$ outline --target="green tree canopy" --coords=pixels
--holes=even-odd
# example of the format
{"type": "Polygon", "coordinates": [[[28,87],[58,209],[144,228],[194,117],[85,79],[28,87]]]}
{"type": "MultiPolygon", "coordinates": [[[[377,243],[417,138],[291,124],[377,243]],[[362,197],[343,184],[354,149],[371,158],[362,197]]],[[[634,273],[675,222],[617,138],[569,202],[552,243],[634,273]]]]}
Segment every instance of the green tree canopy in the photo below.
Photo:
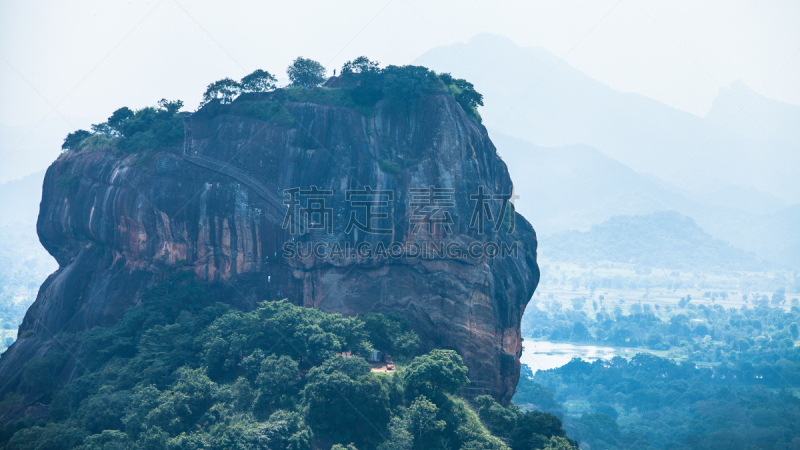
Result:
{"type": "Polygon", "coordinates": [[[468,370],[462,359],[455,351],[436,349],[425,355],[415,358],[406,370],[405,375],[405,382],[407,395],[425,395],[435,398],[445,394],[457,394],[461,388],[469,382],[467,376],[468,370]]]}
{"type": "Polygon", "coordinates": [[[387,389],[370,371],[370,365],[362,358],[345,358],[338,356],[324,362],[321,366],[313,368],[306,377],[306,386],[303,393],[304,405],[308,412],[308,422],[320,435],[334,442],[344,444],[352,442],[358,447],[373,446],[382,441],[390,418],[390,401],[387,389]]]}
{"type": "Polygon", "coordinates": [[[164,111],[171,115],[177,113],[184,105],[183,101],[179,100],[173,100],[161,99],[158,103],[159,108],[164,111]]]}
{"type": "MultiPolygon", "coordinates": [[[[50,351],[20,377],[22,383],[50,386],[50,418],[39,420],[9,420],[0,425],[0,449],[160,450],[233,449],[309,450],[313,447],[371,450],[509,449],[504,443],[491,434],[458,393],[466,381],[467,370],[457,353],[440,349],[412,360],[406,371],[375,373],[357,349],[370,349],[367,339],[392,343],[405,325],[373,315],[371,327],[365,327],[361,317],[344,317],[294,305],[285,301],[263,302],[250,312],[211,302],[211,295],[189,270],[163,280],[143,293],[141,304],[133,307],[114,326],[58,335],[58,346],[67,346],[70,353],[50,351]],[[72,353],[83,362],[75,380],[63,387],[52,382],[72,353]],[[404,392],[404,372],[411,375],[405,379],[410,389],[431,391],[432,396],[404,392]],[[378,334],[374,324],[387,324],[391,332],[378,334]],[[351,351],[352,357],[335,356],[334,352],[351,351]]],[[[0,415],[24,408],[21,395],[0,402],[0,415]]],[[[492,401],[489,407],[495,416],[520,415],[517,408],[504,409],[492,401]]],[[[497,422],[487,415],[486,422],[497,422]]]]}
{"type": "Polygon", "coordinates": [[[383,94],[390,104],[402,110],[408,110],[414,106],[426,93],[430,92],[441,91],[441,83],[436,74],[428,68],[421,66],[394,66],[390,65],[382,71],[383,79],[383,94]]]}
{"type": "Polygon", "coordinates": [[[365,56],[361,56],[353,60],[348,61],[342,66],[341,75],[344,76],[352,74],[369,73],[375,73],[380,71],[379,67],[380,63],[377,61],[372,61],[365,56]]]}
{"type": "Polygon", "coordinates": [[[456,100],[469,115],[474,115],[480,123],[480,116],[477,111],[477,106],[483,106],[483,95],[476,91],[473,84],[463,79],[454,78],[448,73],[441,73],[439,77],[452,94],[456,100]]]}
{"type": "Polygon", "coordinates": [[[119,129],[120,125],[127,120],[134,116],[134,112],[130,108],[126,107],[122,107],[113,112],[111,116],[108,118],[107,123],[109,126],[115,129],[119,129]]]}
{"type": "Polygon", "coordinates": [[[92,135],[92,133],[86,130],[80,129],[75,131],[68,134],[63,143],[61,147],[63,151],[75,150],[79,148],[80,146],[86,139],[92,135]]]}
{"type": "Polygon", "coordinates": [[[319,62],[298,56],[287,69],[287,74],[293,86],[315,86],[323,83],[326,79],[326,70],[319,62]]]}
{"type": "Polygon", "coordinates": [[[233,101],[233,100],[241,91],[241,85],[232,79],[228,78],[225,78],[209,84],[203,96],[202,104],[205,104],[213,100],[218,99],[223,104],[227,104],[233,101]]]}
{"type": "Polygon", "coordinates": [[[428,400],[425,396],[419,396],[414,401],[409,408],[407,414],[411,433],[417,440],[421,440],[425,434],[430,432],[441,431],[446,427],[446,423],[441,420],[437,420],[438,409],[436,405],[428,400]]]}
{"type": "Polygon", "coordinates": [[[490,395],[483,395],[476,398],[475,401],[479,406],[479,416],[484,423],[495,433],[502,436],[506,436],[513,431],[516,426],[517,416],[514,411],[503,407],[498,403],[490,395]]]}
{"type": "Polygon", "coordinates": [[[242,78],[240,84],[242,92],[268,92],[275,89],[277,78],[268,72],[260,69],[259,69],[242,78]]]}

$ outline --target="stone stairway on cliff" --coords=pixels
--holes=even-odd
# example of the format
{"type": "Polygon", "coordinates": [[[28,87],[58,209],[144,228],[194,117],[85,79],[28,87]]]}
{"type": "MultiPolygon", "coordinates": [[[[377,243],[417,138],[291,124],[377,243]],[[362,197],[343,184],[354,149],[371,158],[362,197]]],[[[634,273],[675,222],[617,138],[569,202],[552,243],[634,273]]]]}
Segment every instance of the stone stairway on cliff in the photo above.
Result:
{"type": "Polygon", "coordinates": [[[248,187],[279,212],[284,213],[287,208],[282,199],[283,190],[271,183],[272,190],[244,171],[230,164],[211,158],[199,155],[191,155],[192,139],[191,113],[184,113],[184,130],[185,136],[182,157],[186,161],[199,166],[227,176],[248,187]]]}

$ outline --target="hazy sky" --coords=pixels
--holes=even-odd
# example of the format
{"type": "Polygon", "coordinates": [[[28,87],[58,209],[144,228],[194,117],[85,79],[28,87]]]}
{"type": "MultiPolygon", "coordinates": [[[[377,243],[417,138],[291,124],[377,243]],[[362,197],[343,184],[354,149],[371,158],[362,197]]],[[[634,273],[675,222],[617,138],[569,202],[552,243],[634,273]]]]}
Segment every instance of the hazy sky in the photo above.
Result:
{"type": "Polygon", "coordinates": [[[404,0],[351,2],[341,1],[246,2],[240,1],[219,2],[180,0],[130,1],[110,0],[73,2],[0,0],[0,183],[45,168],[57,154],[65,133],[103,121],[119,106],[140,107],[154,104],[161,98],[185,100],[188,109],[195,109],[207,83],[223,77],[238,78],[259,67],[271,71],[285,82],[285,68],[296,55],[314,58],[330,69],[363,54],[387,64],[407,64],[432,47],[470,40],[473,35],[484,32],[506,35],[518,44],[542,46],[594,78],[622,91],[639,93],[692,113],[704,116],[719,88],[739,79],[768,97],[800,105],[800,2],[680,1],[657,2],[642,0],[523,2],[428,1],[404,0]]]}

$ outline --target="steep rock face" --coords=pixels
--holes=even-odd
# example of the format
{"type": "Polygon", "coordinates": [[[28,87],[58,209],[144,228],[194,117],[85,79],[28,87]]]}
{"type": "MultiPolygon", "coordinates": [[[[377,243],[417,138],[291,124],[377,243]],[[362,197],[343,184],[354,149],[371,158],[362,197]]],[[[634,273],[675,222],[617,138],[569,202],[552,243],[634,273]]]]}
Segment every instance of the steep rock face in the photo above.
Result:
{"type": "MultiPolygon", "coordinates": [[[[470,368],[468,395],[488,393],[507,405],[517,383],[521,350],[520,319],[539,279],[535,234],[529,223],[509,206],[498,230],[494,231],[503,199],[477,200],[475,194],[508,195],[513,187],[507,171],[482,126],[474,124],[449,94],[431,94],[423,98],[412,111],[400,113],[384,106],[371,118],[345,107],[289,102],[284,105],[295,121],[288,127],[241,116],[213,113],[206,107],[187,119],[184,148],[164,148],[122,158],[101,150],[64,154],[47,171],[38,225],[39,238],[61,267],[48,278],[20,328],[19,339],[0,360],[0,387],[22,391],[31,404],[47,395],[29,387],[20,373],[27,363],[42,357],[55,345],[54,334],[113,324],[168,267],[189,268],[214,288],[219,298],[246,309],[260,301],[285,298],[299,305],[350,315],[372,312],[395,312],[408,319],[422,340],[423,349],[456,348],[470,368]],[[304,203],[315,196],[295,195],[302,204],[293,206],[285,189],[299,188],[307,192],[313,187],[330,191],[322,203],[304,203]],[[451,190],[437,192],[445,206],[420,208],[414,203],[427,197],[410,189],[432,187],[451,190]],[[385,234],[370,234],[357,227],[346,230],[352,214],[358,223],[366,225],[367,208],[359,200],[386,201],[372,204],[373,217],[368,225],[385,230],[385,234]],[[303,207],[325,206],[320,214],[309,214],[306,233],[292,229],[291,216],[303,223],[303,207]],[[386,191],[377,196],[347,195],[347,190],[363,190],[386,191]],[[426,227],[424,216],[449,223],[451,235],[441,223],[426,227]],[[517,254],[493,256],[500,248],[517,249],[517,254]],[[485,203],[492,213],[475,214],[475,206],[485,203]],[[486,222],[483,235],[477,228],[481,214],[486,222]],[[415,232],[413,221],[422,218],[421,228],[415,232]],[[428,246],[428,255],[412,255],[428,246]],[[394,258],[404,247],[410,254],[394,258]]],[[[79,371],[72,361],[58,370],[56,383],[67,382],[79,371]]]]}

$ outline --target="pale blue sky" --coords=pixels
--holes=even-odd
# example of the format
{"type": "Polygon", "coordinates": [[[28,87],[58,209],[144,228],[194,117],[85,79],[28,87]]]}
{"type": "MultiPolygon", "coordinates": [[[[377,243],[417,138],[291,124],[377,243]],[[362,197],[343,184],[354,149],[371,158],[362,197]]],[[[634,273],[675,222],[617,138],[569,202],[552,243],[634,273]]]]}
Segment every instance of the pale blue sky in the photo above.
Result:
{"type": "Polygon", "coordinates": [[[332,69],[363,53],[386,64],[407,64],[430,48],[466,40],[483,31],[507,36],[520,45],[540,45],[587,74],[619,90],[639,93],[692,113],[704,116],[720,87],[739,79],[768,97],[800,105],[800,30],[800,4],[796,2],[682,1],[657,2],[645,0],[514,2],[441,1],[429,2],[406,0],[347,2],[225,2],[174,0],[123,1],[115,0],[73,2],[0,0],[0,175],[0,183],[42,169],[56,156],[65,133],[104,120],[115,108],[125,105],[135,108],[150,105],[162,98],[182,98],[190,109],[195,108],[207,83],[226,76],[238,78],[259,67],[285,78],[284,69],[298,54],[315,59],[332,69]]]}

